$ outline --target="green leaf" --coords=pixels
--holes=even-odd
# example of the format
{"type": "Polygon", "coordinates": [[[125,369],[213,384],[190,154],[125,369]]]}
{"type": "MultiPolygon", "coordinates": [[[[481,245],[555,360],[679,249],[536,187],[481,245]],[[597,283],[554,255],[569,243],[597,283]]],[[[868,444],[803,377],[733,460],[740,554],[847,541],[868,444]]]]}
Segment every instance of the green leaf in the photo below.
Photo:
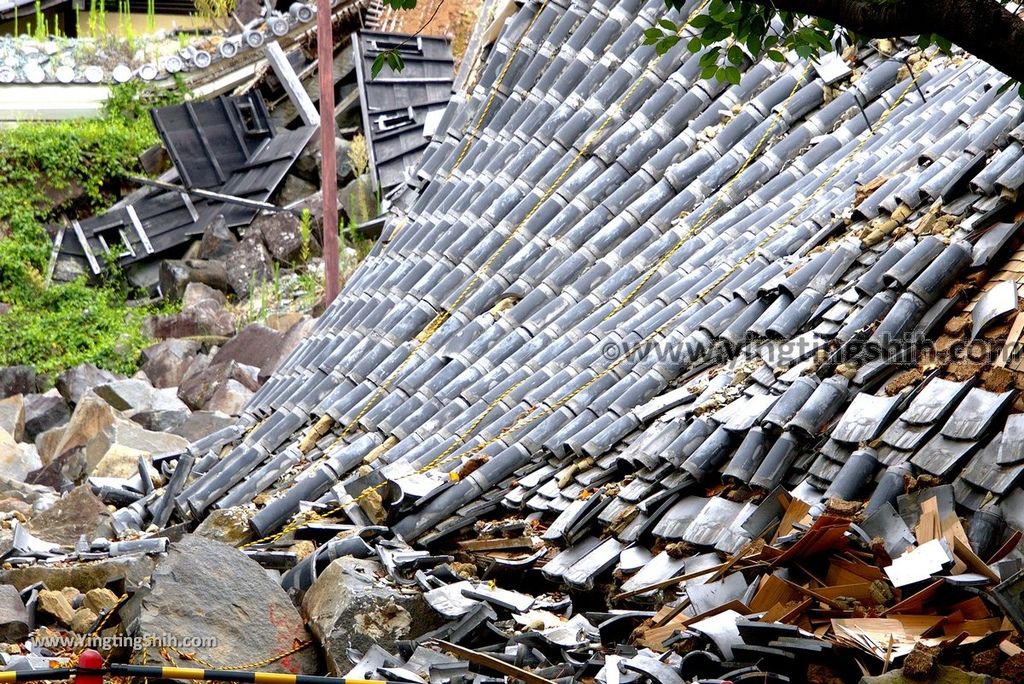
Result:
{"type": "Polygon", "coordinates": [[[720,74],[722,78],[731,84],[736,85],[740,83],[741,75],[739,69],[733,66],[729,66],[720,70],[720,74]]]}
{"type": "Polygon", "coordinates": [[[679,36],[672,35],[666,37],[656,45],[656,53],[659,55],[664,55],[681,40],[679,36]]]}
{"type": "Polygon", "coordinates": [[[700,75],[702,79],[709,79],[713,77],[718,73],[718,67],[715,63],[702,68],[700,75]]]}
{"type": "Polygon", "coordinates": [[[670,20],[665,18],[658,19],[658,24],[666,30],[672,33],[676,33],[678,29],[675,23],[670,20]]]}
{"type": "Polygon", "coordinates": [[[711,25],[714,21],[713,18],[706,14],[702,14],[695,17],[689,22],[690,26],[697,29],[704,28],[711,25]]]}
{"type": "Polygon", "coordinates": [[[721,16],[723,14],[728,10],[724,0],[712,0],[708,8],[708,14],[715,17],[721,16]]]}
{"type": "Polygon", "coordinates": [[[785,61],[785,57],[783,53],[777,50],[772,49],[767,51],[767,56],[772,60],[780,63],[785,61]]]}
{"type": "Polygon", "coordinates": [[[702,48],[703,44],[699,37],[696,37],[689,40],[687,44],[687,49],[692,53],[696,53],[702,48]]]}
{"type": "Polygon", "coordinates": [[[662,38],[663,34],[661,30],[655,27],[644,30],[644,44],[654,44],[662,38]]]}
{"type": "Polygon", "coordinates": [[[371,66],[371,77],[376,78],[384,66],[387,53],[380,53],[375,57],[371,66]]]}
{"type": "Polygon", "coordinates": [[[745,55],[742,49],[738,45],[733,45],[728,49],[727,55],[729,62],[735,65],[739,65],[743,63],[745,55]]]}
{"type": "Polygon", "coordinates": [[[719,47],[711,47],[700,56],[699,61],[699,65],[702,67],[706,67],[710,65],[713,65],[717,62],[720,49],[719,47]]]}

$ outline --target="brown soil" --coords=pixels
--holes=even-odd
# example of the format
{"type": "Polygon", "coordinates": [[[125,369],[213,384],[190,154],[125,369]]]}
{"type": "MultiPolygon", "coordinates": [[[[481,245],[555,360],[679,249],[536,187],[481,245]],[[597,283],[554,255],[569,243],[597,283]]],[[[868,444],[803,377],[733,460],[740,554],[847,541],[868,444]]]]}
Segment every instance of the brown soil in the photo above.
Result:
{"type": "Polygon", "coordinates": [[[885,385],[885,391],[888,396],[893,396],[904,388],[915,384],[923,380],[923,375],[919,369],[915,368],[899,374],[885,385]]]}
{"type": "Polygon", "coordinates": [[[465,50],[480,8],[479,0],[418,0],[416,8],[396,12],[397,18],[396,31],[410,34],[419,32],[423,35],[448,37],[452,42],[453,55],[458,62],[465,50]]]}
{"type": "Polygon", "coordinates": [[[1006,368],[996,367],[988,370],[982,373],[982,381],[985,388],[990,391],[1000,393],[1004,392],[1012,386],[1014,382],[1014,374],[1006,368]]]}

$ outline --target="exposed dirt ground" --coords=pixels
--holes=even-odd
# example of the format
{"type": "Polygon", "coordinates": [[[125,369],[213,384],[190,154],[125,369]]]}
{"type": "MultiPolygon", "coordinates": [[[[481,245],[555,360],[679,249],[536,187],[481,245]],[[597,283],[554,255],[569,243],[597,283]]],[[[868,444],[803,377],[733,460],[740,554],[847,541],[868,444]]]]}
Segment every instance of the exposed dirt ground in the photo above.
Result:
{"type": "Polygon", "coordinates": [[[480,0],[419,0],[416,7],[411,10],[403,10],[395,13],[397,20],[396,31],[413,34],[418,31],[424,35],[445,36],[452,40],[454,56],[457,62],[461,57],[466,47],[480,8],[480,0]]]}

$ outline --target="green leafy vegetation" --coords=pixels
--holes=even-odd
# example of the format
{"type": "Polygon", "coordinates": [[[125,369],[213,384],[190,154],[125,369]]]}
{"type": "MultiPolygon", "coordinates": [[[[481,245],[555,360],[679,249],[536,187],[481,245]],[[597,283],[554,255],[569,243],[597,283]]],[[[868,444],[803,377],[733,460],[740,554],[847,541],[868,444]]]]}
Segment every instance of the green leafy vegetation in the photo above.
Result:
{"type": "Polygon", "coordinates": [[[155,94],[135,85],[116,87],[102,118],[49,123],[26,123],[0,132],[0,237],[0,301],[11,309],[0,317],[0,366],[26,364],[35,366],[40,373],[51,373],[87,361],[125,374],[135,370],[140,349],[147,345],[141,322],[153,310],[126,305],[131,290],[115,262],[100,283],[88,284],[83,277],[71,283],[45,286],[45,276],[53,242],[43,226],[100,212],[116,200],[122,190],[120,179],[140,171],[138,156],[159,139],[145,110],[150,104],[181,100],[182,92],[155,94]]]}

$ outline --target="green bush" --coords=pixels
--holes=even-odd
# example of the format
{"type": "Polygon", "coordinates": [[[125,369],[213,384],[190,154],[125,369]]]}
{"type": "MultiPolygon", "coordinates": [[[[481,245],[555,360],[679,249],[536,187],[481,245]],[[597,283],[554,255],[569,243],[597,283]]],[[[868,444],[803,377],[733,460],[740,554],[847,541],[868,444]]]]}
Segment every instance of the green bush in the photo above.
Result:
{"type": "MultiPolygon", "coordinates": [[[[123,177],[140,172],[138,155],[159,140],[148,116],[138,114],[139,103],[150,103],[136,87],[116,89],[104,117],[52,123],[26,123],[0,132],[0,248],[0,302],[11,305],[11,310],[0,317],[0,366],[29,363],[43,373],[53,373],[85,361],[123,373],[132,373],[137,365],[139,350],[148,343],[141,331],[141,321],[151,311],[125,306],[127,290],[122,277],[116,273],[95,286],[82,281],[44,287],[44,275],[53,245],[43,226],[63,219],[87,216],[103,211],[118,195],[123,177]]],[[[170,100],[161,95],[161,105],[170,100]]]]}

